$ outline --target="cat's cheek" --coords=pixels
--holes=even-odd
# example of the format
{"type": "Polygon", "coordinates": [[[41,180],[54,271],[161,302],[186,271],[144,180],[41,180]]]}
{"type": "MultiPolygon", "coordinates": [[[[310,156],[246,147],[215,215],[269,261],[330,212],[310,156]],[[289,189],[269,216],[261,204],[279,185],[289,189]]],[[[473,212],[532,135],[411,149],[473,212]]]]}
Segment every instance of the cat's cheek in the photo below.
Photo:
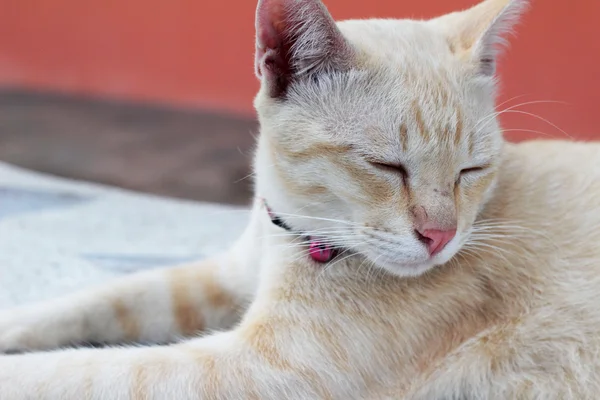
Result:
{"type": "Polygon", "coordinates": [[[469,181],[461,182],[460,191],[462,194],[461,201],[465,207],[479,208],[479,204],[483,202],[489,192],[493,187],[492,185],[495,180],[495,173],[488,173],[486,175],[470,179],[469,181]]]}

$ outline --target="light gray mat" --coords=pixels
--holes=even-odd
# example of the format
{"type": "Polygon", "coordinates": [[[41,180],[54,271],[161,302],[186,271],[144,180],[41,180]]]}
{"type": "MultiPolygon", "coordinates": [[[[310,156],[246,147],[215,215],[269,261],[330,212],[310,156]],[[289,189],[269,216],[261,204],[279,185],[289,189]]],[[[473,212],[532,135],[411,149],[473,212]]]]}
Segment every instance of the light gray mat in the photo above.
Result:
{"type": "Polygon", "coordinates": [[[241,232],[247,222],[248,211],[244,209],[155,197],[88,183],[77,182],[43,175],[0,163],[0,308],[49,298],[139,270],[174,265],[205,257],[227,247],[241,232]]]}

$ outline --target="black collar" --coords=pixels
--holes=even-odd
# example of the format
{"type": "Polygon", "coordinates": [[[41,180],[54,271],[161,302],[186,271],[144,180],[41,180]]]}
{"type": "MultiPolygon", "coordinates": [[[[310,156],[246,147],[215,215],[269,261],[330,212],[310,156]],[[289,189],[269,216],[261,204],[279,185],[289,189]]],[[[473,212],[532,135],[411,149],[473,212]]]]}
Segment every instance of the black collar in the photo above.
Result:
{"type": "MultiPolygon", "coordinates": [[[[315,262],[322,263],[327,263],[334,259],[339,254],[339,249],[326,244],[322,242],[318,239],[299,232],[296,233],[303,237],[308,245],[308,254],[315,262]]],[[[277,215],[276,215],[263,198],[263,203],[273,224],[289,232],[296,232],[277,215]]]]}
{"type": "Polygon", "coordinates": [[[287,231],[292,232],[293,230],[290,226],[286,224],[283,220],[272,211],[266,203],[265,204],[266,208],[272,223],[277,226],[287,231]]]}

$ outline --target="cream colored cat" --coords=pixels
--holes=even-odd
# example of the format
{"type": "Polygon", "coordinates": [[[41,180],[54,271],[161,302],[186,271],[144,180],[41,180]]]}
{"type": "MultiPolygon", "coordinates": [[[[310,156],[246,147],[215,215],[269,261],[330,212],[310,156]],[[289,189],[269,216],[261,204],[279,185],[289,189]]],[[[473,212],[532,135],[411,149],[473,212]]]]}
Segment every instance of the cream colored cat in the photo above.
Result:
{"type": "Polygon", "coordinates": [[[255,103],[262,128],[255,159],[256,195],[249,227],[230,251],[208,262],[136,275],[110,286],[0,314],[0,351],[47,350],[79,342],[172,341],[202,330],[231,329],[165,346],[64,350],[0,356],[0,400],[43,399],[177,399],[595,399],[600,392],[600,145],[542,141],[512,146],[503,142],[494,103],[494,75],[497,45],[525,6],[525,0],[487,0],[471,9],[427,21],[395,20],[344,21],[336,25],[319,0],[260,0],[257,13],[257,72],[262,84],[255,103]]]}

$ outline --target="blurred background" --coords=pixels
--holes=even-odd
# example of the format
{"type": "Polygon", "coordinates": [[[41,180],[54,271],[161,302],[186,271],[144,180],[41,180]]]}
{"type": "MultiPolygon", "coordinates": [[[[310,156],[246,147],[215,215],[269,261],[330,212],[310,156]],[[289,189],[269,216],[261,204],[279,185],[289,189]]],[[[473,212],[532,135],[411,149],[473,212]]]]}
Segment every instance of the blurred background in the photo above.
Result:
{"type": "MultiPolygon", "coordinates": [[[[252,186],[248,176],[254,137],[258,133],[251,101],[258,87],[253,70],[255,0],[169,0],[0,0],[0,160],[56,175],[111,184],[142,191],[197,200],[239,204],[247,204],[252,186]]],[[[510,49],[500,64],[501,85],[500,108],[514,107],[501,115],[507,138],[513,141],[534,137],[600,139],[600,80],[596,75],[600,58],[600,0],[559,1],[536,0],[519,27],[510,49]]],[[[325,0],[335,19],[379,17],[427,18],[473,5],[477,0],[433,0],[411,1],[387,0],[325,0]]]]}

